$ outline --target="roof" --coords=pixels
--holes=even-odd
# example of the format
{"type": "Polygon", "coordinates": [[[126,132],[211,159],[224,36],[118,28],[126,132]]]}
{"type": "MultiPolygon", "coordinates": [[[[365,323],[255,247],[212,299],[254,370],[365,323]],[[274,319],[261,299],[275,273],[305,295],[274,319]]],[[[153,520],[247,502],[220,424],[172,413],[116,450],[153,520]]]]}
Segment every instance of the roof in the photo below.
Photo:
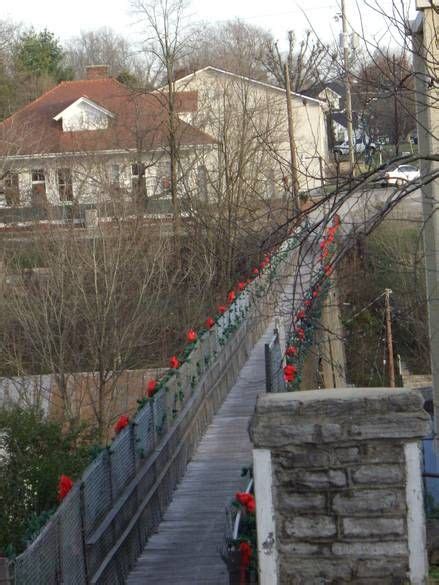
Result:
{"type": "Polygon", "coordinates": [[[85,97],[80,97],[71,104],[56,115],[53,119],[56,121],[58,121],[64,117],[69,111],[74,109],[78,105],[84,103],[99,111],[109,117],[114,117],[114,114],[105,108],[85,97]]]}
{"type": "MultiPolygon", "coordinates": [[[[332,120],[342,126],[346,128],[347,128],[347,118],[346,113],[342,112],[335,112],[337,113],[332,113],[332,120]]],[[[352,118],[353,126],[356,127],[358,126],[358,114],[355,112],[352,113],[352,118]]]]}
{"type": "MultiPolygon", "coordinates": [[[[107,151],[128,151],[137,150],[146,151],[166,146],[168,139],[168,122],[165,98],[156,94],[135,92],[112,78],[62,82],[5,120],[0,125],[0,156],[27,156],[107,151]],[[85,98],[114,115],[106,129],[68,132],[62,130],[62,123],[53,119],[80,98],[85,98]]],[[[216,143],[214,138],[178,119],[177,136],[180,145],[204,145],[216,143]]],[[[177,109],[183,110],[187,107],[196,108],[196,92],[185,92],[177,99],[177,109]]]]}
{"type": "MultiPolygon", "coordinates": [[[[193,77],[202,72],[210,72],[220,74],[245,81],[250,83],[256,85],[280,92],[286,93],[286,90],[278,86],[263,82],[241,75],[212,66],[207,66],[190,74],[180,78],[175,81],[175,84],[178,85],[185,81],[189,81],[193,77]]],[[[302,94],[291,92],[292,95],[300,99],[314,103],[316,105],[321,105],[322,101],[312,97],[302,94]]]]}
{"type": "Polygon", "coordinates": [[[346,93],[345,87],[342,81],[337,80],[333,80],[325,83],[323,82],[318,83],[307,90],[304,91],[305,94],[309,96],[318,96],[327,89],[339,96],[340,98],[345,99],[346,93]]]}

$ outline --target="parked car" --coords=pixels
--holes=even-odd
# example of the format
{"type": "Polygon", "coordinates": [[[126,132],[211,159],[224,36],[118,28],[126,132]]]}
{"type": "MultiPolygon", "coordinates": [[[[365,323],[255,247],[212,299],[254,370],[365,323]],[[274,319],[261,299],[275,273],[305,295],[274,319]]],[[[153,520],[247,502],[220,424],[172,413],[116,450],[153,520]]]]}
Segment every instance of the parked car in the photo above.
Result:
{"type": "Polygon", "coordinates": [[[419,180],[420,176],[420,172],[418,168],[412,165],[404,164],[396,167],[395,169],[387,171],[384,175],[383,185],[395,185],[400,186],[407,182],[419,180]]]}
{"type": "MultiPolygon", "coordinates": [[[[354,147],[354,152],[357,154],[361,154],[366,152],[373,153],[376,149],[376,144],[373,142],[368,142],[366,138],[362,137],[356,139],[354,147]]],[[[343,155],[349,154],[349,141],[346,140],[342,143],[335,146],[333,150],[334,154],[343,155]]]]}

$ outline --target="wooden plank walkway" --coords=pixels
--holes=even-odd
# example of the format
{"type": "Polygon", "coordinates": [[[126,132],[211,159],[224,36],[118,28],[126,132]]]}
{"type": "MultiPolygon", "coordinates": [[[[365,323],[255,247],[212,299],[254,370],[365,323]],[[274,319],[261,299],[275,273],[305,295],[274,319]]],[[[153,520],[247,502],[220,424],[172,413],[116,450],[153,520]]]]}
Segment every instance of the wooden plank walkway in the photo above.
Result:
{"type": "Polygon", "coordinates": [[[251,462],[251,445],[248,435],[248,423],[253,412],[257,395],[265,390],[264,345],[273,334],[273,322],[254,347],[235,384],[207,430],[191,462],[156,533],[150,539],[127,581],[128,585],[228,585],[227,570],[219,551],[224,542],[225,522],[225,509],[242,483],[240,476],[242,467],[251,462]]]}

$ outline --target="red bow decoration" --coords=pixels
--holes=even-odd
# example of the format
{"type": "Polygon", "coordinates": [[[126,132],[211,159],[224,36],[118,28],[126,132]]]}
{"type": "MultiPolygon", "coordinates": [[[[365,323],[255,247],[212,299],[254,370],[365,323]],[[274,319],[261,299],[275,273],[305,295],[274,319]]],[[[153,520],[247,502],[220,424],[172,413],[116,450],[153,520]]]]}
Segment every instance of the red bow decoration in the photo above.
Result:
{"type": "Polygon", "coordinates": [[[61,475],[59,479],[58,486],[58,497],[57,495],[58,502],[61,502],[67,495],[72,488],[74,483],[72,479],[69,476],[65,475],[61,475]]]}
{"type": "Polygon", "coordinates": [[[211,329],[215,324],[215,320],[213,318],[209,317],[208,317],[205,322],[205,325],[207,329],[211,329]]]}
{"type": "Polygon", "coordinates": [[[256,509],[255,499],[253,495],[249,493],[245,492],[236,492],[235,497],[236,501],[246,508],[247,512],[254,513],[256,509]]]}
{"type": "Polygon", "coordinates": [[[241,542],[240,544],[241,562],[241,566],[248,567],[252,553],[252,549],[250,545],[246,542],[241,542]]]}
{"type": "Polygon", "coordinates": [[[235,300],[236,296],[234,291],[233,290],[229,292],[228,295],[227,300],[228,298],[228,303],[232,303],[235,300]]]}
{"type": "Polygon", "coordinates": [[[296,314],[296,321],[302,320],[305,316],[305,312],[303,310],[299,310],[296,314]]]}
{"type": "Polygon", "coordinates": [[[197,339],[197,334],[194,329],[190,329],[187,333],[187,341],[190,343],[194,343],[197,339]]]}
{"type": "Polygon", "coordinates": [[[296,329],[296,334],[299,339],[302,340],[304,339],[305,335],[304,329],[300,327],[301,328],[296,329]]]}
{"type": "Polygon", "coordinates": [[[286,355],[289,357],[294,357],[297,353],[297,349],[296,347],[291,345],[292,346],[288,346],[286,350],[286,355]]]}
{"type": "Polygon", "coordinates": [[[150,399],[153,396],[157,388],[157,382],[155,379],[151,379],[148,381],[147,388],[147,395],[150,399]]]}
{"type": "Polygon", "coordinates": [[[118,433],[129,424],[129,418],[125,415],[121,415],[116,423],[114,427],[115,432],[118,433]]]}
{"type": "Polygon", "coordinates": [[[221,304],[218,308],[218,312],[221,314],[224,314],[226,310],[226,306],[222,305],[221,304]]]}
{"type": "Polygon", "coordinates": [[[286,382],[291,383],[289,382],[294,382],[296,376],[297,370],[295,366],[291,365],[287,365],[283,368],[284,374],[284,378],[286,382]]]}
{"type": "Polygon", "coordinates": [[[169,364],[172,369],[178,369],[180,366],[180,362],[176,356],[175,355],[171,357],[169,361],[169,364]]]}

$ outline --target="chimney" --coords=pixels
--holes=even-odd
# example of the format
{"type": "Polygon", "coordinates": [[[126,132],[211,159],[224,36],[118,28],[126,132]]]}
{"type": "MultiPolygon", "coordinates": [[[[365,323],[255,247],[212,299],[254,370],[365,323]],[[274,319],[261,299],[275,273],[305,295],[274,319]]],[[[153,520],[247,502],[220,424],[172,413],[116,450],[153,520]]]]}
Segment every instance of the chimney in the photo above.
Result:
{"type": "Polygon", "coordinates": [[[86,80],[93,80],[104,79],[109,77],[109,69],[108,65],[93,65],[89,66],[86,66],[86,80]]]}

